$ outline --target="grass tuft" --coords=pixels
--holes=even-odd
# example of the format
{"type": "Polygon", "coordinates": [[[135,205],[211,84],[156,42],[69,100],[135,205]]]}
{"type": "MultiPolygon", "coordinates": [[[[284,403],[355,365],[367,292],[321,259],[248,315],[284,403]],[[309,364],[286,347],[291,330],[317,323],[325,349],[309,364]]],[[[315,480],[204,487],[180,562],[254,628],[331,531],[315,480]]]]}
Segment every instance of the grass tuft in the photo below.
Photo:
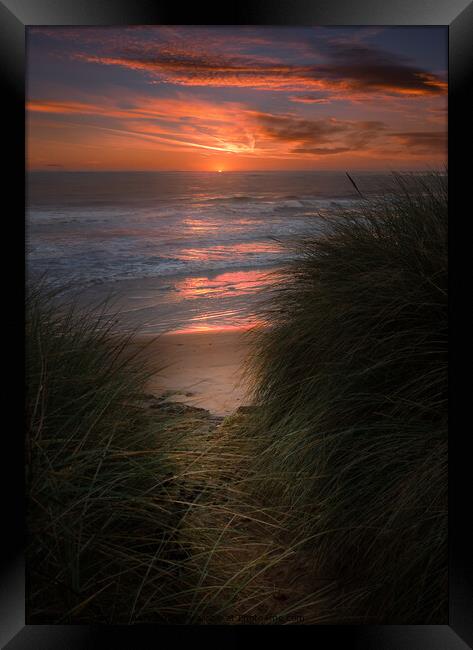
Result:
{"type": "Polygon", "coordinates": [[[433,174],[428,177],[395,175],[397,191],[382,198],[361,201],[358,208],[341,210],[323,220],[324,233],[293,243],[297,256],[279,277],[271,300],[263,305],[260,316],[268,325],[256,333],[250,369],[254,377],[255,400],[259,407],[250,427],[260,446],[253,465],[255,474],[266,478],[255,487],[263,501],[284,504],[294,532],[302,538],[318,538],[310,547],[314,565],[322,576],[331,576],[352,603],[346,614],[351,621],[384,623],[446,623],[447,615],[447,177],[433,174]]]}
{"type": "Polygon", "coordinates": [[[169,432],[169,417],[144,408],[140,396],[149,371],[140,352],[130,353],[130,335],[115,334],[113,318],[105,317],[106,306],[101,310],[79,310],[76,304],[58,306],[55,293],[40,285],[29,289],[26,312],[27,370],[27,423],[26,468],[28,537],[30,541],[27,554],[28,580],[27,617],[29,623],[125,623],[145,621],[165,622],[179,619],[179,609],[171,596],[183,589],[182,568],[188,552],[180,543],[178,532],[184,510],[178,503],[175,470],[169,451],[179,445],[179,435],[169,432]]]}

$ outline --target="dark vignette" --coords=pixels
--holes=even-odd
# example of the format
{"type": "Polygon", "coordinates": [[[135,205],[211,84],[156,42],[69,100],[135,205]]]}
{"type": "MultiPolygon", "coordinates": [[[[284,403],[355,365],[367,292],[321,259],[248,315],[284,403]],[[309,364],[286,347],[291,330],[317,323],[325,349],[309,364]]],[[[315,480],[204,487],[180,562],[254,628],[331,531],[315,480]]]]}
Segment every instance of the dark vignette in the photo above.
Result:
{"type": "MultiPolygon", "coordinates": [[[[50,0],[7,0],[0,4],[1,48],[3,95],[6,177],[4,186],[11,197],[13,209],[4,210],[5,220],[4,242],[5,314],[2,320],[5,329],[6,345],[15,355],[5,373],[7,387],[2,392],[4,414],[12,413],[11,425],[4,427],[4,438],[11,445],[4,455],[12,471],[4,490],[7,518],[3,539],[5,547],[2,557],[0,640],[11,650],[26,648],[54,648],[151,647],[153,643],[180,642],[201,640],[208,644],[209,635],[201,628],[160,627],[24,626],[24,545],[23,452],[22,436],[13,424],[23,412],[23,339],[22,318],[24,298],[24,40],[26,25],[51,24],[296,24],[345,25],[350,24],[449,25],[449,169],[451,226],[449,248],[450,270],[450,341],[457,342],[469,320],[460,318],[460,297],[468,304],[467,274],[459,274],[461,228],[470,214],[466,196],[471,184],[470,158],[472,91],[468,82],[473,66],[473,4],[462,0],[399,0],[395,4],[369,0],[353,4],[345,0],[306,3],[302,0],[259,0],[227,3],[223,9],[207,11],[198,4],[185,13],[177,7],[157,5],[150,0],[129,2],[117,0],[101,3],[84,0],[80,3],[50,0]],[[13,240],[17,245],[8,256],[13,240]]],[[[468,403],[466,382],[453,373],[454,362],[460,357],[457,345],[451,347],[450,396],[450,438],[449,507],[450,517],[450,626],[316,626],[292,629],[292,634],[304,633],[309,641],[324,647],[340,642],[343,647],[367,650],[438,650],[473,647],[473,571],[467,500],[471,490],[469,459],[462,444],[468,434],[460,420],[460,408],[468,403]]],[[[247,638],[248,627],[229,627],[214,628],[219,647],[224,643],[230,648],[247,638]]],[[[257,639],[267,629],[254,626],[250,631],[257,639]]],[[[287,628],[278,628],[278,635],[284,635],[287,628]]]]}

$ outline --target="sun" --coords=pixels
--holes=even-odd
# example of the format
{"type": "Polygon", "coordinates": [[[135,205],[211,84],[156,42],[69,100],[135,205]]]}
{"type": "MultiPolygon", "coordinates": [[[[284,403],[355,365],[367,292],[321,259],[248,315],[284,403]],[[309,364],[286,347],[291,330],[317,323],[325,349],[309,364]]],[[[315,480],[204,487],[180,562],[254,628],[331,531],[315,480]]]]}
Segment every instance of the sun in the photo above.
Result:
{"type": "Polygon", "coordinates": [[[218,174],[219,173],[222,173],[223,171],[223,169],[217,169],[218,174]]]}

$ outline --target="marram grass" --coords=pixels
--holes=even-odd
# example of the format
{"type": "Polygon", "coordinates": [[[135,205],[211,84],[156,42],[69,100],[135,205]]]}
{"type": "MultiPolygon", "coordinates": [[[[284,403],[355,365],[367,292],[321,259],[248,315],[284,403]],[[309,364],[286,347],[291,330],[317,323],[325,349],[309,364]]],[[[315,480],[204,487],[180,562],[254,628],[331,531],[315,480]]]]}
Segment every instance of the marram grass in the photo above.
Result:
{"type": "Polygon", "coordinates": [[[182,568],[188,553],[180,544],[178,534],[183,508],[177,501],[177,489],[169,449],[179,445],[178,435],[169,436],[166,418],[151,417],[138,400],[147,376],[142,357],[132,357],[128,351],[129,336],[113,334],[112,320],[94,311],[79,311],[75,305],[58,307],[53,296],[42,286],[29,289],[26,313],[27,408],[26,469],[28,541],[27,560],[27,619],[29,623],[124,623],[145,621],[168,622],[180,619],[180,608],[173,596],[186,586],[182,568]]]}
{"type": "Polygon", "coordinates": [[[269,324],[257,334],[250,369],[254,376],[255,398],[259,408],[250,427],[260,446],[254,462],[254,474],[268,477],[254,486],[264,501],[282,504],[291,519],[292,530],[312,540],[308,549],[320,574],[337,581],[338,591],[354,597],[346,615],[350,621],[386,623],[446,623],[447,613],[447,177],[433,174],[426,178],[396,176],[397,191],[386,197],[362,202],[358,208],[338,211],[325,220],[325,232],[293,243],[298,256],[279,277],[272,297],[262,308],[259,316],[269,324]]]}

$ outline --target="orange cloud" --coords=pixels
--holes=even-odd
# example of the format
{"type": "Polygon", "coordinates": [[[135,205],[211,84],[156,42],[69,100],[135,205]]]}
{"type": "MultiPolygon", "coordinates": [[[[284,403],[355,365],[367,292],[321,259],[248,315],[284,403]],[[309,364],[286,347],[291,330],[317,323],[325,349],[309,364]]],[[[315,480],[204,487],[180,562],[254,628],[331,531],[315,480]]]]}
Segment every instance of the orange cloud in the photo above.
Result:
{"type": "Polygon", "coordinates": [[[185,118],[196,120],[205,118],[206,122],[218,122],[228,120],[229,114],[236,114],[246,107],[242,104],[234,102],[218,103],[200,100],[190,96],[181,96],[177,98],[161,98],[157,99],[140,96],[136,96],[127,103],[126,108],[120,106],[120,99],[116,100],[109,97],[95,97],[93,102],[70,101],[35,99],[27,100],[26,107],[28,111],[55,114],[101,115],[114,118],[153,119],[165,119],[169,121],[173,121],[185,118]]]}
{"type": "Polygon", "coordinates": [[[353,46],[348,51],[339,45],[337,50],[331,46],[325,54],[330,59],[328,63],[321,63],[300,65],[272,62],[247,55],[217,57],[193,48],[187,49],[158,45],[154,48],[148,46],[144,48],[129,47],[122,53],[113,55],[77,54],[74,58],[91,63],[112,66],[118,66],[149,74],[158,81],[185,86],[235,87],[279,91],[329,91],[337,93],[354,91],[365,93],[380,92],[405,95],[424,95],[444,93],[447,88],[446,82],[436,75],[417,68],[411,64],[393,59],[392,55],[363,46],[356,49],[357,58],[351,58],[353,46]]]}
{"type": "Polygon", "coordinates": [[[292,102],[310,104],[328,104],[331,100],[327,97],[319,97],[316,95],[298,95],[294,96],[290,96],[289,99],[292,102]]]}

